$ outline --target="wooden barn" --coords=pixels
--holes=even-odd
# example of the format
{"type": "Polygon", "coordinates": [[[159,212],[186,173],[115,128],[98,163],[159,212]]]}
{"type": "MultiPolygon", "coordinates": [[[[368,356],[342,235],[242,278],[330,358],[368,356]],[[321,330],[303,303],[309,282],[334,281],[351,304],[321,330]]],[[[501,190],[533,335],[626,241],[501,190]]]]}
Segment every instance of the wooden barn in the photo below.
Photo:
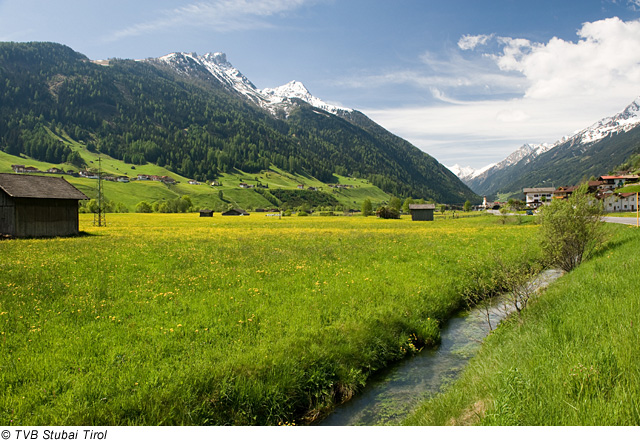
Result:
{"type": "Polygon", "coordinates": [[[78,201],[88,199],[86,196],[63,178],[0,173],[0,234],[16,237],[47,237],[77,235],[79,232],[78,201]]]}
{"type": "Polygon", "coordinates": [[[413,221],[433,221],[434,219],[435,204],[410,204],[409,207],[413,221]]]}
{"type": "Polygon", "coordinates": [[[249,214],[248,212],[242,209],[236,208],[234,208],[222,213],[221,215],[226,216],[248,216],[249,214]]]}
{"type": "Polygon", "coordinates": [[[200,215],[200,217],[213,217],[213,215],[214,211],[209,209],[203,209],[199,211],[200,215]]]}

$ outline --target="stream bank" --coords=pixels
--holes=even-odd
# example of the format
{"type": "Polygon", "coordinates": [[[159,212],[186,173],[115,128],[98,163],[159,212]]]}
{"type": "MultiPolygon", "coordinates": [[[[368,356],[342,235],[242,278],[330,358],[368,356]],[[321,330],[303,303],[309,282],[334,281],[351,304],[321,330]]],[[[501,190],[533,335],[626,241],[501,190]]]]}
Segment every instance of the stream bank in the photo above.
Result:
{"type": "MultiPolygon", "coordinates": [[[[360,394],[338,407],[318,425],[324,426],[383,425],[397,425],[424,400],[440,391],[446,386],[455,380],[479,348],[483,339],[490,331],[485,306],[479,305],[468,311],[464,312],[450,319],[442,328],[440,345],[434,349],[426,349],[412,357],[398,363],[374,376],[360,394]]],[[[491,322],[494,327],[509,313],[504,303],[508,296],[506,295],[493,300],[489,311],[491,322]]],[[[556,270],[549,270],[542,273],[534,280],[533,285],[537,290],[541,290],[561,276],[563,272],[556,270]]]]}

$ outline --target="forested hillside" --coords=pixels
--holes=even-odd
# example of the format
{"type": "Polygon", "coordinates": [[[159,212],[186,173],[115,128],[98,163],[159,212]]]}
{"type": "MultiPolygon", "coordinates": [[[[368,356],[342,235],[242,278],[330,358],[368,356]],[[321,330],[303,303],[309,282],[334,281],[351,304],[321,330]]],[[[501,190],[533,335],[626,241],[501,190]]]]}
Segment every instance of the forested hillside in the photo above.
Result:
{"type": "Polygon", "coordinates": [[[0,43],[0,149],[14,155],[24,154],[38,160],[52,162],[78,162],[78,157],[53,135],[67,134],[91,151],[99,151],[134,165],[153,163],[187,177],[206,180],[235,169],[251,173],[266,169],[272,165],[292,173],[308,174],[326,183],[334,180],[334,173],[366,178],[390,194],[432,199],[442,202],[458,203],[478,197],[434,159],[403,140],[392,135],[361,114],[351,117],[351,121],[322,111],[300,102],[288,119],[279,119],[234,95],[222,85],[197,77],[187,77],[151,64],[127,60],[110,60],[108,66],[99,65],[67,47],[52,43],[0,43]]]}

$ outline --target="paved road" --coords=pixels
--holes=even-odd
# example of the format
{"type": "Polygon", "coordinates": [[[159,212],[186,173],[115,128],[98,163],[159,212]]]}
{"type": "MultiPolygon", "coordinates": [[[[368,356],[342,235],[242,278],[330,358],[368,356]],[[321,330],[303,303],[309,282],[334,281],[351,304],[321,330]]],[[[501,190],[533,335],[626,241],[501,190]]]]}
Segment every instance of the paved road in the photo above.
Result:
{"type": "MultiPolygon", "coordinates": [[[[606,216],[602,218],[602,220],[609,223],[614,223],[631,225],[636,226],[637,222],[636,217],[614,217],[606,216]]],[[[499,211],[495,210],[488,210],[485,212],[496,215],[501,215],[499,211]]],[[[505,215],[523,215],[521,214],[517,214],[511,213],[505,215]]]]}
{"type": "Polygon", "coordinates": [[[603,217],[603,221],[610,223],[615,223],[633,225],[635,226],[638,220],[634,217],[603,217]]]}

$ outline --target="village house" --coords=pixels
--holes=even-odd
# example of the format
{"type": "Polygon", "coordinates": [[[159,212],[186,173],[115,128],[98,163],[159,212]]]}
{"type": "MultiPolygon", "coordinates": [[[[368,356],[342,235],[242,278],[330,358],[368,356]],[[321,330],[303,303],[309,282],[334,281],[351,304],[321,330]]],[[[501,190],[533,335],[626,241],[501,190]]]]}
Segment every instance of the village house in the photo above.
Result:
{"type": "Polygon", "coordinates": [[[243,182],[239,184],[239,187],[245,189],[249,189],[254,188],[254,185],[251,185],[243,182]]]}
{"type": "Polygon", "coordinates": [[[601,176],[600,179],[602,183],[600,187],[602,189],[609,189],[611,190],[625,185],[625,183],[638,181],[639,176],[635,175],[613,175],[611,176],[601,176]]]}
{"type": "Polygon", "coordinates": [[[552,200],[554,196],[555,188],[551,187],[544,187],[540,188],[524,188],[523,191],[525,195],[525,202],[527,207],[534,209],[539,207],[546,203],[549,204],[552,200]]]}
{"type": "Polygon", "coordinates": [[[599,198],[603,201],[604,210],[607,212],[615,212],[636,211],[638,203],[636,199],[636,193],[615,193],[610,189],[599,194],[599,198]]]}
{"type": "Polygon", "coordinates": [[[188,183],[190,185],[200,185],[201,183],[196,180],[189,180],[188,183]]]}
{"type": "Polygon", "coordinates": [[[79,231],[78,208],[78,201],[88,199],[83,193],[67,182],[64,178],[0,173],[0,234],[8,235],[16,237],[47,237],[77,235],[79,231]]]}

